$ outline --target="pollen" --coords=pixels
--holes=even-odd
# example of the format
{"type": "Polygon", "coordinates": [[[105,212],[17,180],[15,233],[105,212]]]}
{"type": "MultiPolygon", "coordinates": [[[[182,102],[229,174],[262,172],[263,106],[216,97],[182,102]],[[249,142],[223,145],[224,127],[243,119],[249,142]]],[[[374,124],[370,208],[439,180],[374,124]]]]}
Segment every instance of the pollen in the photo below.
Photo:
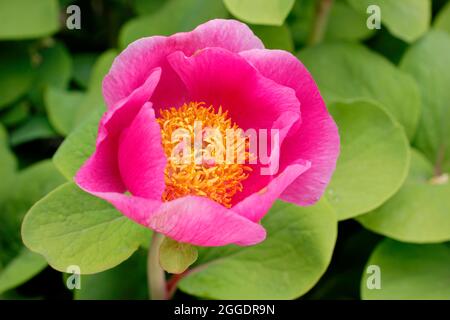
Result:
{"type": "Polygon", "coordinates": [[[191,102],[178,108],[172,108],[161,110],[157,120],[161,128],[162,144],[168,161],[164,173],[166,187],[162,197],[164,201],[170,201],[187,195],[204,196],[228,208],[232,206],[233,197],[238,193],[243,191],[243,181],[247,179],[252,169],[248,166],[249,160],[254,158],[249,151],[249,141],[237,124],[232,121],[227,111],[223,111],[221,107],[208,106],[202,102],[191,102]]]}

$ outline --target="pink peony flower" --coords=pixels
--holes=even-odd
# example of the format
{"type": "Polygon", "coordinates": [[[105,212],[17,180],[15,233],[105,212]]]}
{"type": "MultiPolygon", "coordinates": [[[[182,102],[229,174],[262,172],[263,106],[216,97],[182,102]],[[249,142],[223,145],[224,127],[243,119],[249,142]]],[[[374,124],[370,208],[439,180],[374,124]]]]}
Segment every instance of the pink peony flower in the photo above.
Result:
{"type": "MultiPolygon", "coordinates": [[[[302,206],[314,204],[321,196],[334,170],[339,151],[339,138],[336,125],[328,113],[314,80],[300,61],[288,52],[277,50],[267,50],[245,24],[232,20],[212,20],[187,33],[180,33],[167,37],[157,36],[140,39],[133,43],[117,57],[103,83],[103,92],[108,108],[100,123],[95,152],[77,173],[75,180],[82,189],[109,202],[130,219],[180,242],[206,246],[217,246],[229,244],[252,245],[265,240],[266,232],[259,222],[277,198],[302,206]],[[211,158],[199,163],[173,164],[171,155],[180,151],[174,147],[173,134],[178,129],[182,128],[190,140],[194,121],[199,121],[218,128],[221,133],[229,129],[254,130],[267,129],[277,133],[276,139],[269,134],[270,156],[267,163],[220,163],[211,158]],[[269,174],[262,174],[267,165],[275,169],[269,174]]],[[[231,144],[232,151],[244,150],[246,162],[259,155],[249,150],[249,139],[245,138],[245,144],[231,144]]]]}

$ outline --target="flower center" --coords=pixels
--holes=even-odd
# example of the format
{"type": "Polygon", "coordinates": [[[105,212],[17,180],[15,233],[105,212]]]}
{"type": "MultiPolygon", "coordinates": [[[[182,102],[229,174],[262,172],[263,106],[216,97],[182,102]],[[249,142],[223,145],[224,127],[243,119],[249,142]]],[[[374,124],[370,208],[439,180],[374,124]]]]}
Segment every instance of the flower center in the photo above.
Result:
{"type": "Polygon", "coordinates": [[[249,140],[244,135],[242,130],[230,118],[227,111],[223,112],[221,106],[216,111],[213,106],[206,107],[202,102],[191,102],[178,108],[172,108],[161,111],[157,120],[161,127],[162,143],[168,162],[165,169],[165,181],[166,187],[162,197],[164,201],[170,201],[183,196],[192,195],[207,197],[229,208],[234,195],[243,189],[242,181],[248,178],[251,168],[245,165],[252,156],[249,152],[249,140]]]}

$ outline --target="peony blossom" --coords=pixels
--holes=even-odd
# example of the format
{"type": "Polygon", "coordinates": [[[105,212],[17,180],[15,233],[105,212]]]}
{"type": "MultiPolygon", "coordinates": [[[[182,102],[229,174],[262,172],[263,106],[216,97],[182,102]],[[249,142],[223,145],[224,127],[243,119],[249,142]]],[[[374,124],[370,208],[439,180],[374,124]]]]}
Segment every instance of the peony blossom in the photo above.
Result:
{"type": "Polygon", "coordinates": [[[187,33],[179,33],[168,37],[156,36],[140,39],[129,45],[115,60],[103,83],[103,94],[108,108],[100,122],[95,152],[76,174],[75,181],[83,190],[108,201],[130,219],[180,242],[204,246],[217,246],[229,244],[252,245],[265,240],[266,232],[259,222],[278,198],[302,206],[312,205],[321,197],[334,170],[339,151],[339,138],[337,128],[328,112],[314,80],[299,60],[286,51],[264,49],[263,44],[245,24],[232,20],[212,20],[187,33]],[[180,141],[184,141],[188,151],[194,150],[193,155],[188,153],[187,160],[195,158],[197,152],[189,145],[196,121],[217,129],[216,134],[224,133],[231,128],[241,133],[251,128],[258,133],[268,129],[269,158],[265,163],[251,161],[261,156],[258,150],[251,152],[248,136],[241,143],[230,143],[232,151],[243,151],[245,163],[220,162],[215,157],[219,152],[212,149],[212,157],[197,162],[175,163],[171,157],[179,153],[180,141]],[[268,175],[263,169],[268,167],[276,168],[268,175]],[[271,136],[269,132],[276,132],[276,138],[271,136]]]}

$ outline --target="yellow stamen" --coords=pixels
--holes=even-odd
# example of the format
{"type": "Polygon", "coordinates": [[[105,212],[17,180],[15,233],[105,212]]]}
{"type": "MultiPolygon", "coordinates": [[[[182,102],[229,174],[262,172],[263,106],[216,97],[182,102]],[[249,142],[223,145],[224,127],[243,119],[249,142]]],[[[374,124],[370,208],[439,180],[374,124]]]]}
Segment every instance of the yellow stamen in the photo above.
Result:
{"type": "Polygon", "coordinates": [[[213,106],[206,107],[204,103],[191,102],[178,108],[163,109],[157,119],[161,127],[162,143],[168,162],[164,172],[166,188],[163,194],[163,200],[168,201],[188,195],[205,196],[217,202],[228,208],[232,206],[232,197],[243,189],[242,181],[248,178],[251,168],[245,165],[251,157],[249,151],[249,142],[240,129],[230,118],[227,111],[223,112],[221,106],[216,111],[213,106]],[[232,139],[227,139],[231,129],[235,134],[232,139]],[[199,138],[197,124],[202,124],[199,138]],[[200,145],[194,143],[200,139],[200,145]],[[180,156],[183,150],[188,152],[180,156]]]}

